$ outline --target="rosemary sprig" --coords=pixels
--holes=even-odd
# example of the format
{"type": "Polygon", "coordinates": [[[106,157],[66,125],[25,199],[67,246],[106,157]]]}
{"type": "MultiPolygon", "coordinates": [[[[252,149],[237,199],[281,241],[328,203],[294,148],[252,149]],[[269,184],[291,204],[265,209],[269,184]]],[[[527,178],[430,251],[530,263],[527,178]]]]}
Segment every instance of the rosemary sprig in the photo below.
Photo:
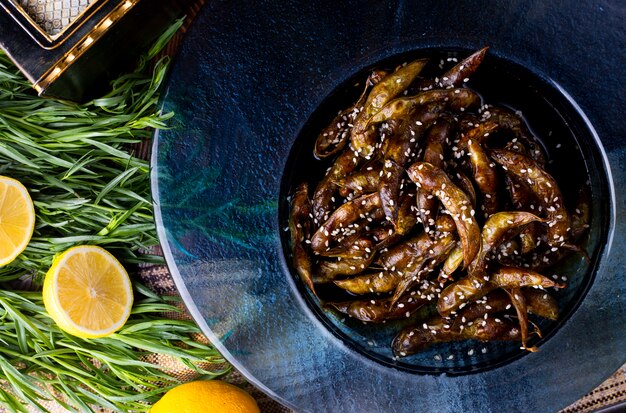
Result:
{"type": "MultiPolygon", "coordinates": [[[[5,55],[0,52],[0,173],[20,180],[28,189],[35,203],[36,225],[34,236],[25,251],[12,263],[0,269],[0,286],[15,285],[14,279],[32,279],[34,287],[40,283],[55,254],[77,244],[99,244],[111,251],[130,270],[134,264],[161,260],[140,252],[157,243],[150,193],[149,164],[128,152],[129,145],[149,137],[152,128],[164,128],[172,113],[160,113],[158,109],[158,93],[169,63],[166,57],[147,65],[183,22],[179,21],[163,35],[134,72],[118,78],[107,95],[83,105],[37,97],[29,84],[5,55]]],[[[45,311],[40,291],[12,291],[0,288],[0,404],[10,412],[27,412],[26,407],[45,412],[47,403],[56,402],[70,411],[91,411],[101,407],[121,412],[144,411],[166,391],[181,381],[153,362],[151,358],[170,357],[199,374],[211,377],[222,374],[227,367],[209,369],[205,363],[223,363],[221,356],[213,347],[192,340],[200,331],[193,322],[167,319],[163,314],[180,311],[171,297],[160,297],[135,281],[135,304],[130,318],[124,328],[110,337],[90,340],[73,337],[59,329],[45,311]]]]}

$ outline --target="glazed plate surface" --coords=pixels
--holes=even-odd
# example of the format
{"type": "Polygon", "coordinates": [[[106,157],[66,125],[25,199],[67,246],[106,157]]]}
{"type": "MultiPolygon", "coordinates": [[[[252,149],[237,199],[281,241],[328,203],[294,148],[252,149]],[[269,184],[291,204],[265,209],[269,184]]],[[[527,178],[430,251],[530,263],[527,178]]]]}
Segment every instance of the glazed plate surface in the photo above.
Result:
{"type": "MultiPolygon", "coordinates": [[[[563,408],[600,384],[626,361],[626,286],[623,269],[626,262],[626,135],[623,118],[626,108],[621,90],[626,74],[620,67],[626,59],[625,8],[613,2],[562,2],[555,4],[538,1],[447,2],[434,0],[417,2],[303,1],[272,2],[212,1],[206,4],[186,37],[169,79],[163,110],[176,112],[172,128],[155,136],[152,179],[158,230],[168,264],[181,294],[196,321],[224,355],[259,388],[296,411],[369,412],[479,412],[551,412],[563,408]],[[490,67],[518,67],[534,79],[529,92],[558,114],[574,136],[563,140],[567,149],[580,148],[594,196],[590,241],[592,261],[582,269],[561,323],[551,327],[534,354],[505,350],[502,357],[480,359],[483,347],[479,346],[468,360],[468,347],[450,347],[399,362],[384,354],[385,342],[370,343],[352,330],[342,330],[336,320],[320,312],[293,273],[285,250],[285,198],[296,176],[305,176],[309,163],[307,131],[331,98],[356,75],[381,63],[434,53],[463,54],[489,45],[490,67]]],[[[546,146],[559,162],[563,181],[581,175],[581,170],[568,171],[567,156],[558,157],[556,140],[546,146]]],[[[531,126],[541,130],[540,116],[532,117],[534,104],[527,104],[531,126]]],[[[486,353],[503,350],[486,345],[486,353]]],[[[499,88],[506,97],[506,82],[499,88]]]]}

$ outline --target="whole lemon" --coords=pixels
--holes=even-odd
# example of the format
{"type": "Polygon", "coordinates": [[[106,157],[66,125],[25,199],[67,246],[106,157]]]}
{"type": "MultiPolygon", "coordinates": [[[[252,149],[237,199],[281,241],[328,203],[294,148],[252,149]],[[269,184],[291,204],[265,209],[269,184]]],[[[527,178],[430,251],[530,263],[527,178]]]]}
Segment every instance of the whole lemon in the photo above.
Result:
{"type": "Polygon", "coordinates": [[[217,380],[199,380],[180,385],[170,390],[156,403],[150,409],[149,413],[259,413],[260,411],[256,401],[247,393],[243,390],[235,386],[225,382],[217,380]]]}

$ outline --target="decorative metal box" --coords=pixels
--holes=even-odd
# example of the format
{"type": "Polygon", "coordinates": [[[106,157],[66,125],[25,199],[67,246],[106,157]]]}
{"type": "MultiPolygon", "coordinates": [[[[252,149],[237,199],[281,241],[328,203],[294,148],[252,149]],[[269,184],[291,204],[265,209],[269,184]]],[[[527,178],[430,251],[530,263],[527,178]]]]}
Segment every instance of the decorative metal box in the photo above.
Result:
{"type": "Polygon", "coordinates": [[[158,36],[183,10],[182,1],[166,0],[0,0],[0,46],[11,58],[31,82],[39,94],[77,101],[84,101],[106,90],[110,79],[134,63],[138,54],[152,43],[158,36]]]}

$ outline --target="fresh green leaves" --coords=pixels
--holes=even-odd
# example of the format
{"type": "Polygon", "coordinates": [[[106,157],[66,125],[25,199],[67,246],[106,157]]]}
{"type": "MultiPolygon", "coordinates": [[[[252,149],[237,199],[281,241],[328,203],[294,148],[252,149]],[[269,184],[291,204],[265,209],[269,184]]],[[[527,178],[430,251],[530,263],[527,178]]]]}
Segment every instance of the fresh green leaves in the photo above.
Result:
{"type": "MultiPolygon", "coordinates": [[[[0,377],[11,385],[10,389],[3,385],[5,393],[0,392],[0,405],[12,411],[21,411],[17,399],[46,412],[40,404],[44,399],[65,403],[69,410],[82,412],[95,410],[96,406],[106,406],[115,411],[143,411],[170,387],[179,383],[177,378],[169,374],[154,362],[158,359],[178,363],[201,375],[217,376],[224,372],[224,368],[207,368],[210,364],[224,362],[218,352],[209,346],[191,340],[190,335],[199,331],[192,321],[163,319],[162,312],[181,312],[175,305],[153,294],[145,296],[135,304],[133,315],[122,330],[110,337],[90,340],[66,335],[45,312],[40,292],[26,292],[16,293],[0,290],[0,317],[3,321],[0,327],[0,377]]],[[[138,285],[139,292],[147,289],[138,285]]]]}
{"type": "Polygon", "coordinates": [[[146,69],[148,62],[181,25],[180,20],[169,29],[143,59],[135,72],[120,77],[114,81],[109,94],[83,105],[37,97],[28,82],[6,56],[0,52],[0,174],[18,179],[27,187],[35,204],[36,224],[34,236],[25,251],[12,263],[0,269],[0,334],[0,406],[12,412],[27,412],[26,406],[42,412],[54,401],[72,412],[92,411],[102,407],[115,411],[144,411],[166,391],[181,381],[157,363],[165,358],[206,377],[221,375],[228,366],[212,346],[192,340],[200,331],[193,321],[171,320],[164,315],[180,312],[172,297],[161,297],[135,282],[136,298],[130,319],[124,327],[111,337],[89,340],[73,337],[61,331],[47,314],[39,291],[12,292],[4,288],[26,281],[35,287],[41,282],[55,255],[77,244],[98,244],[112,252],[127,268],[136,263],[160,262],[161,258],[141,253],[157,243],[150,193],[149,162],[133,156],[129,147],[149,137],[151,128],[164,128],[172,113],[159,113],[158,92],[168,67],[167,57],[153,63],[150,70],[146,69]]]}
{"type": "Polygon", "coordinates": [[[31,244],[14,263],[0,269],[0,279],[5,281],[30,274],[39,282],[50,264],[54,254],[78,243],[102,244],[126,264],[155,259],[143,256],[139,251],[156,244],[150,193],[149,166],[147,162],[132,156],[127,147],[150,136],[150,128],[162,128],[172,113],[160,114],[157,108],[159,87],[167,69],[167,58],[162,59],[155,64],[150,77],[140,71],[122,77],[115,82],[113,90],[106,96],[83,105],[37,97],[29,84],[11,64],[5,55],[0,55],[0,173],[20,180],[29,190],[34,202],[37,216],[35,232],[31,244]]]}

